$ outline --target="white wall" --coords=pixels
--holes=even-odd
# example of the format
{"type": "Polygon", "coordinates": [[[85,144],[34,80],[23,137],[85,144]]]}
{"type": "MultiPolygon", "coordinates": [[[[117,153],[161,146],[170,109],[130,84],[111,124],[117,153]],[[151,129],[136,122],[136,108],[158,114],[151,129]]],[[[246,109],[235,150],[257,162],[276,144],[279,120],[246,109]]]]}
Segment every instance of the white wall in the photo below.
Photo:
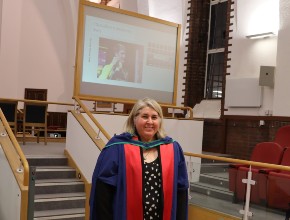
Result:
{"type": "MultiPolygon", "coordinates": [[[[11,98],[24,98],[24,88],[48,88],[48,100],[64,102],[70,102],[73,94],[73,87],[78,0],[52,0],[48,1],[26,0],[1,0],[2,4],[0,48],[0,96],[11,98]]],[[[259,66],[264,65],[271,65],[276,66],[275,88],[263,87],[262,108],[231,108],[224,114],[253,115],[265,115],[265,110],[270,110],[276,115],[290,116],[289,103],[283,100],[290,94],[288,85],[289,77],[288,47],[289,31],[289,0],[239,0],[234,2],[235,12],[233,21],[234,27],[231,51],[231,59],[228,78],[259,77],[259,66]],[[264,32],[276,25],[274,19],[278,11],[276,7],[280,7],[280,29],[278,37],[258,40],[248,40],[245,36],[260,31],[264,32]],[[261,22],[262,19],[263,23],[255,26],[256,21],[261,22]]],[[[188,5],[186,0],[179,1],[169,0],[154,1],[150,0],[143,1],[135,0],[133,5],[132,0],[122,0],[120,4],[126,6],[128,2],[142,13],[147,13],[152,16],[182,24],[181,49],[178,82],[177,105],[181,105],[183,93],[185,42],[185,24],[188,5]]]]}
{"type": "Polygon", "coordinates": [[[290,92],[290,88],[289,84],[290,80],[290,67],[289,56],[290,46],[289,42],[290,36],[290,4],[289,0],[280,0],[280,28],[278,38],[277,61],[277,65],[275,81],[274,102],[274,107],[273,111],[274,115],[283,116],[290,116],[290,104],[289,100],[290,92]]]}
{"type": "Polygon", "coordinates": [[[48,89],[48,101],[71,102],[73,88],[75,48],[76,36],[77,8],[73,7],[76,1],[62,1],[56,0],[44,1],[26,0],[28,1],[14,0],[3,0],[2,11],[1,39],[0,62],[0,71],[1,75],[0,86],[0,97],[17,98],[24,98],[24,88],[44,88],[48,89]],[[74,15],[71,14],[74,10],[74,15]]]}
{"type": "Polygon", "coordinates": [[[5,155],[1,146],[0,144],[0,172],[1,176],[0,181],[0,219],[3,220],[9,219],[18,220],[20,219],[21,193],[21,192],[17,182],[5,155]]]}
{"type": "Polygon", "coordinates": [[[71,113],[68,113],[67,128],[66,149],[69,153],[78,166],[84,176],[88,182],[91,182],[93,173],[96,163],[96,161],[100,153],[100,151],[82,127],[74,117],[71,113]]]}
{"type": "Polygon", "coordinates": [[[182,31],[181,31],[179,63],[178,74],[177,105],[182,105],[180,104],[184,102],[182,97],[185,93],[181,91],[185,88],[183,84],[184,83],[185,69],[184,65],[185,61],[184,59],[186,55],[185,52],[186,48],[185,45],[186,43],[185,39],[189,36],[185,33],[189,31],[186,29],[187,13],[188,13],[187,9],[189,5],[187,0],[162,0],[158,1],[152,0],[148,0],[149,13],[147,15],[176,23],[181,24],[182,31]]]}
{"type": "MultiPolygon", "coordinates": [[[[230,55],[231,60],[228,64],[231,66],[227,72],[231,74],[227,78],[241,79],[242,84],[244,78],[259,78],[260,70],[260,66],[276,66],[277,48],[278,37],[252,40],[245,37],[249,35],[274,31],[277,32],[279,17],[278,13],[279,5],[279,1],[275,0],[241,0],[236,2],[234,6],[235,8],[234,19],[232,19],[233,26],[233,30],[232,34],[233,40],[231,40],[232,47],[229,49],[232,53],[230,55]]],[[[269,87],[262,87],[262,106],[259,108],[232,108],[226,105],[225,107],[230,110],[224,113],[230,115],[232,114],[243,115],[265,115],[266,110],[270,110],[273,111],[273,103],[274,89],[269,87]]],[[[244,89],[248,90],[248,85],[244,84],[244,89]]],[[[227,104],[227,96],[225,96],[225,101],[227,104]]],[[[242,94],[236,94],[237,98],[242,94]]],[[[235,93],[230,95],[235,96],[235,93]]]]}
{"type": "MultiPolygon", "coordinates": [[[[0,74],[1,78],[0,83],[0,91],[1,97],[16,98],[18,97],[18,86],[19,52],[20,45],[21,27],[22,7],[23,1],[19,0],[12,1],[4,0],[2,2],[1,32],[0,65],[0,74]]],[[[22,97],[23,99],[24,93],[22,97]]]]}
{"type": "MultiPolygon", "coordinates": [[[[74,69],[77,21],[77,0],[54,0],[46,1],[26,0],[25,3],[20,0],[3,0],[2,21],[1,29],[0,72],[1,76],[5,76],[5,80],[0,80],[0,96],[10,98],[24,98],[24,88],[48,88],[48,101],[70,102],[73,94],[74,69]]],[[[183,8],[187,8],[187,3],[182,5],[180,1],[152,1],[146,3],[138,1],[138,11],[149,14],[148,3],[152,9],[151,16],[169,20],[173,22],[180,23],[186,20],[184,17],[183,8]],[[169,10],[171,13],[164,13],[169,10]]],[[[184,72],[183,60],[184,54],[184,43],[182,43],[181,48],[180,70],[178,87],[178,91],[182,91],[182,87],[184,72]]],[[[182,93],[178,93],[177,102],[178,106],[182,101],[182,93]]],[[[122,1],[124,6],[133,5],[132,1],[122,1]]]]}
{"type": "MultiPolygon", "coordinates": [[[[100,152],[81,126],[72,115],[70,112],[68,115],[67,135],[66,142],[66,149],[70,154],[78,165],[85,177],[90,182],[95,165],[100,152]]],[[[181,146],[185,152],[202,153],[203,121],[183,120],[164,119],[164,127],[168,135],[180,143],[181,146]]],[[[123,132],[123,126],[128,116],[117,115],[95,114],[94,116],[111,137],[115,134],[119,134],[123,132]]],[[[190,176],[190,181],[197,181],[200,172],[200,158],[191,158],[190,168],[195,171],[190,176]]],[[[98,134],[98,130],[94,124],[85,113],[84,116],[98,134]]],[[[107,143],[107,139],[101,133],[100,136],[105,143],[107,143]]]]}

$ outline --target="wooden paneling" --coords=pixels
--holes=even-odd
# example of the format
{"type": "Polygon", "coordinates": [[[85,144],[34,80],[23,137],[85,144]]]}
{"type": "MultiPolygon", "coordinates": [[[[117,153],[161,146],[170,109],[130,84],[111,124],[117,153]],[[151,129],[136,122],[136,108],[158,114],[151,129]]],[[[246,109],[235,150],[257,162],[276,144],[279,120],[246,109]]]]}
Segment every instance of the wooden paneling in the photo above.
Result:
{"type": "Polygon", "coordinates": [[[65,112],[48,112],[48,128],[53,128],[51,127],[66,129],[67,125],[67,113],[65,112]]]}
{"type": "Polygon", "coordinates": [[[25,88],[25,92],[24,97],[25,99],[38,100],[47,101],[47,89],[41,89],[29,88],[25,88]]]}

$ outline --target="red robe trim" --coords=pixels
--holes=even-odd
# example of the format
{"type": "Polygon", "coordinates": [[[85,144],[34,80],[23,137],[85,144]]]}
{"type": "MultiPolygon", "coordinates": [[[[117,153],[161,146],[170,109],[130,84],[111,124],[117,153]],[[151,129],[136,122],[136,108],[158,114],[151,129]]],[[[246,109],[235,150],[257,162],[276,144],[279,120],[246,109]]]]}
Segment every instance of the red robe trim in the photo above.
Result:
{"type": "Polygon", "coordinates": [[[125,151],[126,171],[126,187],[127,193],[126,191],[127,201],[127,220],[139,220],[143,219],[143,211],[142,188],[142,167],[139,147],[134,146],[129,144],[125,144],[124,147],[125,151]]]}
{"type": "MultiPolygon", "coordinates": [[[[129,144],[125,144],[124,147],[125,151],[126,169],[126,180],[127,212],[127,220],[143,220],[143,201],[142,196],[143,192],[142,183],[143,178],[142,175],[142,164],[140,154],[140,148],[129,144]]],[[[163,207],[163,220],[171,220],[171,214],[173,194],[174,168],[174,156],[173,143],[166,145],[161,145],[160,147],[162,174],[162,181],[164,201],[163,207]]]]}
{"type": "Polygon", "coordinates": [[[163,220],[170,220],[171,218],[172,203],[173,197],[173,192],[174,172],[174,153],[173,146],[172,142],[169,146],[167,145],[161,145],[160,148],[161,159],[162,169],[162,174],[163,194],[164,198],[163,211],[163,220]]]}

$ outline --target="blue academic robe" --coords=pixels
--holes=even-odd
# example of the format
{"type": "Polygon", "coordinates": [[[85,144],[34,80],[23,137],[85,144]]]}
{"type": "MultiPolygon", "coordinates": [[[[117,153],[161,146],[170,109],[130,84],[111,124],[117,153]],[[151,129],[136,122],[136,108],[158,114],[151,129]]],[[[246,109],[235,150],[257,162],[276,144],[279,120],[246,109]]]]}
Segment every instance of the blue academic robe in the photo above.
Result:
{"type": "Polygon", "coordinates": [[[162,212],[163,220],[176,220],[178,213],[183,212],[184,219],[187,219],[187,202],[188,179],[183,152],[179,144],[169,137],[146,143],[136,140],[132,134],[124,133],[120,135],[116,135],[110,140],[102,151],[98,159],[92,178],[92,185],[90,199],[90,220],[100,220],[96,206],[96,202],[100,197],[105,196],[100,193],[96,193],[97,182],[101,182],[113,188],[112,206],[113,220],[143,220],[143,200],[142,196],[143,188],[142,184],[143,178],[142,174],[143,166],[143,161],[141,155],[140,147],[145,148],[159,147],[159,156],[162,172],[162,182],[163,208],[162,212]],[[184,194],[183,199],[177,198],[180,192],[184,194]],[[181,212],[178,207],[183,207],[181,212]],[[180,201],[183,205],[179,205],[180,201]]]}

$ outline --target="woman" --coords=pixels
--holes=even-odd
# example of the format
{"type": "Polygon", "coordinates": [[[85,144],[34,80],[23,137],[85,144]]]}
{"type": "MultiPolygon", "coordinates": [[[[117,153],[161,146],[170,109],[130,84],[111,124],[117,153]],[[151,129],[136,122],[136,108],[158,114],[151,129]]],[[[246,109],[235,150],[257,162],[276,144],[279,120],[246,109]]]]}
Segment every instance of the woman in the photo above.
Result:
{"type": "Polygon", "coordinates": [[[154,99],[146,98],[137,102],[134,106],[125,124],[125,133],[113,137],[102,151],[98,159],[93,176],[91,193],[90,198],[90,220],[143,220],[183,220],[187,219],[187,209],[188,201],[187,196],[188,184],[188,180],[185,162],[183,152],[179,144],[171,138],[165,135],[163,127],[163,116],[161,107],[154,99]]]}

